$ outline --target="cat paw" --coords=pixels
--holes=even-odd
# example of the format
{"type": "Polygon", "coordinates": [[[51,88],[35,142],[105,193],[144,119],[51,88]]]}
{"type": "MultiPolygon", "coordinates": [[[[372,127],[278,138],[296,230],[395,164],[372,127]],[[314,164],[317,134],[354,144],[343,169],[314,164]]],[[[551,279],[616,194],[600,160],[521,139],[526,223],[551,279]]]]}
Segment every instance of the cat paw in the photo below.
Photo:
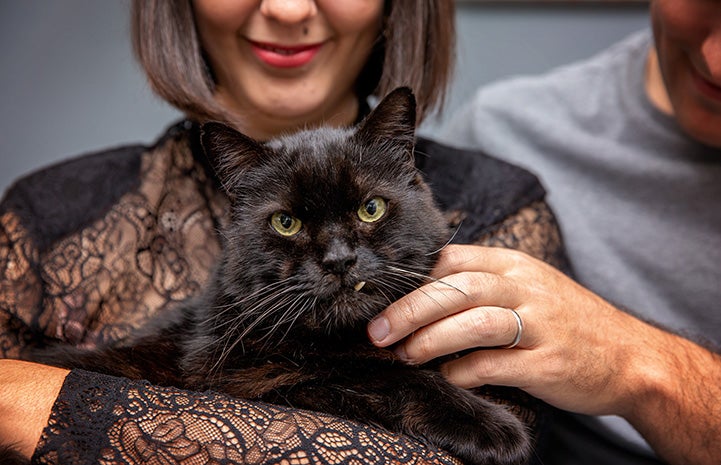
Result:
{"type": "MultiPolygon", "coordinates": [[[[521,465],[529,462],[532,451],[532,443],[530,435],[525,426],[518,418],[501,406],[473,398],[472,402],[467,402],[464,409],[434,405],[433,411],[426,412],[424,420],[413,425],[414,430],[427,440],[461,460],[464,464],[481,465],[521,465]]],[[[416,415],[416,421],[420,416],[416,415]]]]}
{"type": "Polygon", "coordinates": [[[521,422],[514,418],[504,420],[497,418],[491,423],[487,423],[471,425],[456,425],[448,424],[444,425],[442,434],[451,433],[450,440],[445,449],[466,464],[487,465],[520,465],[528,463],[531,456],[532,449],[530,436],[521,422]],[[455,429],[451,432],[447,430],[455,429]]]}

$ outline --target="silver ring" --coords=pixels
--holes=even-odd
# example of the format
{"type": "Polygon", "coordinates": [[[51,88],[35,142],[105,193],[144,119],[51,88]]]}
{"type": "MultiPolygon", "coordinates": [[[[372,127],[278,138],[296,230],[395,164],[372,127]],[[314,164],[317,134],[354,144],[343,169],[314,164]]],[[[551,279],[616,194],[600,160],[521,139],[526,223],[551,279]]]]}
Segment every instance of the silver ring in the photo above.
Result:
{"type": "Polygon", "coordinates": [[[513,309],[509,309],[515,318],[517,325],[517,332],[515,337],[511,343],[502,347],[506,349],[510,349],[516,347],[520,342],[522,337],[523,329],[523,323],[521,318],[519,314],[513,309]]]}

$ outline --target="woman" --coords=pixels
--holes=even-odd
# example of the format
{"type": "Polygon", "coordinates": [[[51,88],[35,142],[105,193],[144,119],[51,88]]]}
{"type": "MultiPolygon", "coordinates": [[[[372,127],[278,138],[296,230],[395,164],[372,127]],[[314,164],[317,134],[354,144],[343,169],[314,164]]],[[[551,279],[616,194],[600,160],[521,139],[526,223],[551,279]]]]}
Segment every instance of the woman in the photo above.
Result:
{"type": "MultiPolygon", "coordinates": [[[[0,256],[2,260],[0,303],[0,349],[5,358],[21,358],[31,346],[57,339],[87,348],[121,338],[152,315],[196,293],[202,286],[219,251],[217,232],[227,201],[197,143],[198,122],[223,119],[258,140],[312,125],[352,125],[366,115],[368,96],[380,96],[399,85],[411,85],[419,101],[419,121],[442,102],[450,70],[453,40],[453,6],[448,1],[315,0],[135,1],[133,5],[133,45],[156,93],[186,113],[189,119],[174,126],[151,147],[126,147],[73,160],[18,181],[0,205],[0,256]]],[[[336,419],[204,393],[189,393],[139,382],[0,359],[0,437],[41,463],[67,463],[104,460],[121,463],[192,458],[204,461],[272,461],[334,456],[410,460],[447,461],[448,457],[406,439],[336,419]]],[[[453,151],[428,141],[419,141],[418,150],[430,155],[424,169],[453,226],[463,221],[457,240],[513,246],[560,265],[560,241],[539,184],[525,172],[477,154],[453,151]]]]}

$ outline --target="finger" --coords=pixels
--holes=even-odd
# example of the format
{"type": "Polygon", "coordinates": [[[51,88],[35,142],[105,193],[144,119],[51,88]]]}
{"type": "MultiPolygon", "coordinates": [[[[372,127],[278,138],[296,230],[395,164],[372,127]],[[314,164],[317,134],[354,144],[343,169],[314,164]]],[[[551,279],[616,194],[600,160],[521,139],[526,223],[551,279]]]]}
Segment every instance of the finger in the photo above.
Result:
{"type": "Polygon", "coordinates": [[[502,275],[507,274],[518,266],[519,262],[527,258],[522,252],[506,248],[471,245],[459,245],[451,244],[444,248],[431,276],[438,278],[465,271],[482,271],[502,275]]]}
{"type": "Polygon", "coordinates": [[[540,275],[542,276],[549,275],[553,276],[562,275],[560,271],[547,263],[521,251],[500,247],[488,247],[476,245],[455,245],[451,244],[442,250],[438,261],[430,276],[441,279],[445,276],[469,271],[484,272],[529,281],[540,275]]]}
{"type": "Polygon", "coordinates": [[[498,307],[476,307],[458,313],[452,316],[438,321],[422,328],[412,334],[395,349],[396,353],[404,360],[410,363],[419,364],[441,356],[473,348],[506,346],[512,343],[518,335],[523,335],[513,311],[506,308],[498,307]]]}
{"type": "Polygon", "coordinates": [[[531,351],[520,349],[501,349],[479,350],[458,359],[447,362],[441,366],[441,372],[450,382],[464,388],[471,388],[486,385],[509,386],[527,389],[533,382],[533,363],[531,359],[531,351]]]}
{"type": "Polygon", "coordinates": [[[485,306],[499,306],[509,308],[517,307],[522,297],[514,281],[494,274],[478,272],[465,272],[452,275],[424,286],[410,293],[393,303],[371,321],[368,327],[369,337],[374,344],[384,347],[396,342],[422,327],[470,308],[485,306]]]}

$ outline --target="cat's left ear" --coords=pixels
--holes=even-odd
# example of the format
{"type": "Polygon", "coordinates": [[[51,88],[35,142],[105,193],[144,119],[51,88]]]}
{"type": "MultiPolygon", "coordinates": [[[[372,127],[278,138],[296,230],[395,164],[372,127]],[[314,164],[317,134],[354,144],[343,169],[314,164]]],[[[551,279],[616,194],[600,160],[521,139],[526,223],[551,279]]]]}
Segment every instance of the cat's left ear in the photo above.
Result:
{"type": "Polygon", "coordinates": [[[409,161],[413,164],[413,150],[415,143],[416,102],[412,90],[407,87],[401,87],[390,92],[360,124],[355,136],[361,141],[366,143],[396,146],[408,154],[409,161]]]}
{"type": "Polygon", "coordinates": [[[225,124],[217,122],[207,122],[201,128],[201,143],[206,153],[211,160],[223,185],[228,189],[237,184],[237,180],[250,169],[260,164],[265,157],[266,150],[260,143],[225,124]]]}

